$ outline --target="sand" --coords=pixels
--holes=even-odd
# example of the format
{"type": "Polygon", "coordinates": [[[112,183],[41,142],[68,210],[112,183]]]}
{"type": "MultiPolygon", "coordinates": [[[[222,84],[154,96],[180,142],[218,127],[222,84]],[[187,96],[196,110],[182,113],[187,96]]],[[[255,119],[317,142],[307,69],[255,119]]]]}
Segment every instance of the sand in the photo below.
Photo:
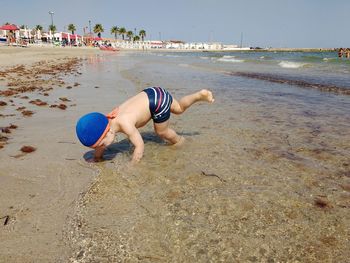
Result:
{"type": "Polygon", "coordinates": [[[70,48],[28,48],[0,47],[1,74],[0,83],[1,100],[7,105],[0,106],[1,147],[0,152],[0,262],[49,262],[64,261],[67,255],[65,244],[62,233],[66,220],[80,193],[86,190],[93,179],[95,173],[86,162],[80,160],[82,148],[73,146],[77,143],[74,132],[74,114],[78,114],[76,103],[76,91],[79,87],[78,79],[81,59],[94,58],[99,55],[100,51],[96,49],[70,48]],[[16,92],[10,96],[5,96],[3,92],[12,88],[16,92]],[[65,74],[58,74],[65,70],[61,68],[55,68],[58,64],[66,68],[65,74]],[[71,78],[69,82],[63,80],[62,76],[71,78]]]}

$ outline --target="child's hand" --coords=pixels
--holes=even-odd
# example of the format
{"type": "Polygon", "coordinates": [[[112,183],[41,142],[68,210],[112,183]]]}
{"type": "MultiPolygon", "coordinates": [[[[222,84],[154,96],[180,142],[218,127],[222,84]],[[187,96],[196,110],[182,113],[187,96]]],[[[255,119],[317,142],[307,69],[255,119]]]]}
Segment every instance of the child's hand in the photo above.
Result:
{"type": "Polygon", "coordinates": [[[103,160],[103,158],[95,157],[96,156],[85,159],[88,163],[102,162],[103,160]]]}
{"type": "Polygon", "coordinates": [[[94,162],[102,162],[103,161],[103,157],[96,157],[96,155],[93,159],[94,162]]]}
{"type": "Polygon", "coordinates": [[[133,156],[131,162],[133,163],[137,163],[141,160],[143,156],[143,152],[140,152],[134,151],[133,156]]]}

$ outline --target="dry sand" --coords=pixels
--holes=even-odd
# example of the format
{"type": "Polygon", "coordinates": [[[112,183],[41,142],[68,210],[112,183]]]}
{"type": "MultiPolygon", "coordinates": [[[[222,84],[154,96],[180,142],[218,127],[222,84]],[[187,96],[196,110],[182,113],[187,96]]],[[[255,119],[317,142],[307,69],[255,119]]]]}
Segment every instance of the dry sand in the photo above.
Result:
{"type": "Polygon", "coordinates": [[[82,59],[92,58],[102,55],[98,49],[88,48],[50,48],[32,47],[28,48],[0,47],[0,87],[2,106],[0,106],[0,167],[0,262],[50,262],[63,261],[67,257],[62,232],[68,215],[80,193],[88,188],[94,176],[93,171],[86,162],[78,159],[82,152],[80,147],[72,147],[76,142],[74,127],[75,114],[79,114],[76,105],[76,89],[79,89],[79,69],[82,59]],[[22,146],[30,146],[25,149],[21,150],[22,146]]]}

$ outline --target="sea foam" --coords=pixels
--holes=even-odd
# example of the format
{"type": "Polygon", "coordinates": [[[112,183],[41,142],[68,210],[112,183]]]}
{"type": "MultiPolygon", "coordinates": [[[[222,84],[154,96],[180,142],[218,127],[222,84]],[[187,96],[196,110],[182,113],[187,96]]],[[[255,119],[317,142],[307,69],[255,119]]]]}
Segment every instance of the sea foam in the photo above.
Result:
{"type": "Polygon", "coordinates": [[[281,61],[278,65],[283,68],[298,68],[303,67],[307,64],[303,63],[295,62],[285,61],[281,61]]]}
{"type": "Polygon", "coordinates": [[[223,56],[224,57],[218,59],[218,61],[224,62],[239,63],[244,62],[244,60],[238,59],[237,59],[233,56],[228,56],[227,55],[223,56]]]}

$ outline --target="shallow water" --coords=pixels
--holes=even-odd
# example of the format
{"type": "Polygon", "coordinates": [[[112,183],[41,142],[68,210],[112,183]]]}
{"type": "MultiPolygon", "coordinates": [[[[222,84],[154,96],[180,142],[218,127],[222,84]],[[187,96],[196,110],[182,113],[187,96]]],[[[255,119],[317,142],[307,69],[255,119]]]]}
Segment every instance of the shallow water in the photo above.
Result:
{"type": "MultiPolygon", "coordinates": [[[[226,74],[233,71],[280,75],[304,80],[310,71],[310,83],[319,81],[333,85],[347,87],[349,78],[341,70],[348,70],[347,62],[335,63],[334,70],[326,74],[313,64],[323,64],[325,54],[313,54],[306,59],[311,66],[304,68],[283,68],[278,65],[287,59],[283,55],[255,53],[235,55],[235,59],[249,62],[217,62],[219,58],[230,59],[229,55],[207,54],[177,54],[165,53],[125,54],[121,53],[87,65],[83,70],[83,77],[87,83],[98,81],[104,100],[101,104],[101,111],[106,112],[125,99],[146,87],[152,85],[165,87],[177,98],[202,88],[210,88],[215,96],[215,103],[211,105],[204,103],[196,104],[181,116],[171,116],[172,127],[186,138],[186,143],[179,149],[169,146],[154,135],[151,123],[141,130],[145,143],[145,155],[140,164],[133,166],[127,164],[133,151],[124,136],[118,136],[118,142],[109,147],[105,155],[106,161],[95,165],[100,174],[92,188],[82,196],[66,233],[69,245],[72,249],[71,261],[86,262],[310,262],[346,262],[350,256],[349,248],[350,209],[350,123],[350,96],[300,87],[291,83],[278,83],[260,79],[226,74]],[[273,66],[261,65],[255,61],[262,56],[270,56],[267,60],[277,61],[273,66]],[[210,57],[215,57],[215,64],[210,57]]],[[[87,103],[93,99],[82,93],[81,100],[87,103]]],[[[296,54],[291,62],[302,63],[298,60],[303,54],[296,54]]],[[[93,153],[85,152],[85,158],[93,153]]],[[[99,107],[95,102],[94,111],[99,107]]]]}

